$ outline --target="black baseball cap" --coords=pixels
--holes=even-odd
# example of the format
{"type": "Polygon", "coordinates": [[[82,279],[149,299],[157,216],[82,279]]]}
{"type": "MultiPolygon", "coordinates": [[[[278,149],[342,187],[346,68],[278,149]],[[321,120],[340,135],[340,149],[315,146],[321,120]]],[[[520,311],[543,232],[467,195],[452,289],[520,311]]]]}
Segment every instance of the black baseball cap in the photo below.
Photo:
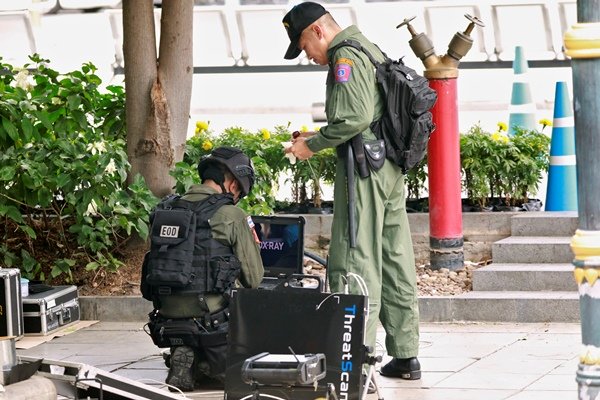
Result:
{"type": "Polygon", "coordinates": [[[314,2],[303,2],[293,7],[285,16],[282,21],[285,28],[286,29],[291,42],[284,56],[285,59],[294,59],[303,51],[298,46],[298,42],[303,31],[314,22],[327,12],[323,6],[314,2]]]}

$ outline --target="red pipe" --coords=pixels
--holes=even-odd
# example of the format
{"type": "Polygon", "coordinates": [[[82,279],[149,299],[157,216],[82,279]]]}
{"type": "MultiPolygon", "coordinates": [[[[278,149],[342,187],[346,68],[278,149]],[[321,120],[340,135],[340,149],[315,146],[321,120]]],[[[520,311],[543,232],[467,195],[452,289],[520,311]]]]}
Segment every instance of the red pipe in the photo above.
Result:
{"type": "Polygon", "coordinates": [[[438,93],[438,99],[432,110],[433,120],[436,125],[436,129],[431,135],[428,147],[429,212],[430,224],[430,237],[436,240],[457,239],[462,239],[461,167],[460,162],[460,139],[458,125],[457,79],[451,79],[430,79],[429,84],[438,93]]]}

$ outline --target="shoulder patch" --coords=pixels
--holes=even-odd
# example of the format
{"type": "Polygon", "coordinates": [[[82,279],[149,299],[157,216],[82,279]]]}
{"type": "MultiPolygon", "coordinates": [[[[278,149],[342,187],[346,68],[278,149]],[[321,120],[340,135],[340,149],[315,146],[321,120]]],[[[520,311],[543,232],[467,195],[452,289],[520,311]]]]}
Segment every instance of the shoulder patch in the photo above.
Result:
{"type": "Polygon", "coordinates": [[[344,83],[349,81],[351,76],[353,61],[346,58],[341,58],[336,61],[334,69],[335,81],[339,83],[344,83]]]}
{"type": "Polygon", "coordinates": [[[258,244],[260,243],[260,240],[257,234],[255,229],[255,225],[251,217],[252,216],[247,216],[246,220],[249,227],[252,233],[255,243],[258,244]]]}

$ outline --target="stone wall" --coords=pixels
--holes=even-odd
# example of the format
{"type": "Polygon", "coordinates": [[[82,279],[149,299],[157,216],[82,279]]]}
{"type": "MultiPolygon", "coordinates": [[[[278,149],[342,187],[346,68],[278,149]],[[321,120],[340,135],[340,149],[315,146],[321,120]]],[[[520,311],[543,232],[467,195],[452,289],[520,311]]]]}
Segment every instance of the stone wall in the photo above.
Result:
{"type": "MultiPolygon", "coordinates": [[[[515,212],[484,212],[474,213],[463,213],[464,259],[470,261],[477,262],[491,258],[491,246],[494,242],[509,236],[511,232],[510,218],[519,213],[515,212]]],[[[307,214],[302,216],[306,219],[305,234],[305,249],[322,257],[326,256],[330,238],[332,215],[317,215],[307,214]]],[[[411,213],[408,214],[417,264],[427,264],[429,260],[429,213],[411,213]]]]}

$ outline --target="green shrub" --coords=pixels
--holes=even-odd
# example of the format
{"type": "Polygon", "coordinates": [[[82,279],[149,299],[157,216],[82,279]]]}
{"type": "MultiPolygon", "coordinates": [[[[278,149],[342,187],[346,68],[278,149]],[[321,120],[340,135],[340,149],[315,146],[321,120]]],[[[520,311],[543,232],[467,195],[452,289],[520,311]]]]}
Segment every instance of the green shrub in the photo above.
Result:
{"type": "Polygon", "coordinates": [[[83,267],[93,270],[100,267],[110,270],[116,270],[121,264],[115,254],[135,232],[145,239],[148,233],[148,215],[157,200],[147,188],[142,178],[138,176],[128,189],[124,184],[130,166],[126,156],[125,127],[125,95],[122,87],[109,86],[104,93],[100,89],[101,81],[95,74],[96,68],[91,64],[84,64],[80,70],[62,74],[48,67],[48,61],[34,54],[22,70],[0,62],[0,207],[0,215],[4,220],[3,243],[0,247],[0,265],[7,267],[21,267],[24,277],[44,280],[61,276],[68,281],[72,278],[72,269],[83,267]]]}
{"type": "Polygon", "coordinates": [[[537,187],[544,171],[548,170],[550,138],[543,133],[533,130],[517,129],[514,135],[510,136],[504,135],[501,131],[493,133],[485,132],[479,125],[475,125],[466,134],[462,134],[460,138],[460,152],[463,177],[463,188],[469,198],[483,207],[489,198],[502,197],[505,205],[512,206],[521,204],[537,193],[537,187]]]}
{"type": "Polygon", "coordinates": [[[197,165],[199,160],[210,153],[213,148],[226,145],[240,148],[251,158],[255,172],[255,182],[251,193],[240,201],[239,206],[250,214],[263,215],[272,213],[275,206],[275,198],[278,187],[278,180],[282,172],[291,167],[289,161],[284,155],[282,142],[291,141],[291,135],[286,127],[276,127],[272,132],[266,129],[262,129],[257,132],[251,132],[239,127],[231,127],[224,130],[221,134],[217,135],[210,130],[207,122],[198,121],[195,135],[187,140],[184,157],[170,173],[176,180],[175,192],[182,194],[186,192],[191,185],[200,183],[197,171],[197,165]]]}
{"type": "Polygon", "coordinates": [[[425,184],[427,180],[428,176],[427,169],[427,156],[423,160],[412,169],[408,171],[405,176],[406,196],[407,199],[413,199],[417,200],[421,198],[422,193],[426,192],[427,188],[425,184]]]}

